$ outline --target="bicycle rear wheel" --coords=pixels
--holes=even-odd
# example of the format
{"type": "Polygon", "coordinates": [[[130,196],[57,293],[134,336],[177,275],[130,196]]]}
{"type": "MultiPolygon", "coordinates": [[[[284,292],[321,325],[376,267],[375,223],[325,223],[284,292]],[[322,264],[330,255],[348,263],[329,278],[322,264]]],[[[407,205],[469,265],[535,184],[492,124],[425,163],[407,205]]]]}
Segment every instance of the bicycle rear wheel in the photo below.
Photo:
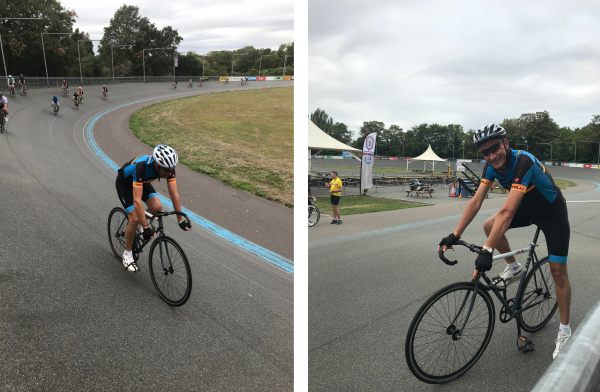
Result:
{"type": "Polygon", "coordinates": [[[308,205],[308,227],[311,227],[317,224],[320,218],[320,211],[317,206],[312,205],[308,205]]]}
{"type": "Polygon", "coordinates": [[[190,266],[186,256],[183,250],[176,241],[169,237],[165,236],[161,236],[152,243],[149,255],[149,269],[153,284],[162,299],[168,304],[174,306],[181,306],[189,299],[192,287],[192,278],[190,266]]]}
{"type": "Polygon", "coordinates": [[[551,274],[548,257],[544,257],[529,271],[524,283],[517,294],[517,303],[521,303],[521,311],[518,317],[518,321],[523,329],[527,332],[531,333],[536,332],[543,328],[550,320],[554,314],[558,306],[556,301],[554,281],[551,274]]]}
{"type": "Polygon", "coordinates": [[[108,219],[108,232],[109,242],[113,253],[117,260],[121,261],[125,246],[125,230],[128,224],[128,218],[124,209],[120,207],[116,207],[111,210],[108,219]]]}
{"type": "Polygon", "coordinates": [[[495,322],[495,314],[493,301],[488,292],[479,288],[474,298],[474,284],[467,282],[460,282],[448,286],[438,291],[425,302],[417,312],[410,325],[405,342],[405,354],[408,367],[417,378],[427,383],[434,384],[446,383],[461,376],[471,368],[484,352],[491,338],[495,322]],[[474,299],[473,306],[465,325],[465,319],[474,299]],[[459,329],[464,326],[463,331],[459,329]]]}

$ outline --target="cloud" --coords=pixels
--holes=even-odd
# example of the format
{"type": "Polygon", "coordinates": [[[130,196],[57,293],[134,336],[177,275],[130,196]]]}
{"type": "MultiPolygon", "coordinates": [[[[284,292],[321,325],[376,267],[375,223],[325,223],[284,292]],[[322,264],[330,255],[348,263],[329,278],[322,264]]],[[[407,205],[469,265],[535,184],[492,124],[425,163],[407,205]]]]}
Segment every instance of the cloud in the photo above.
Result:
{"type": "MultiPolygon", "coordinates": [[[[280,44],[293,41],[293,0],[265,0],[258,2],[247,0],[214,1],[210,0],[179,0],[175,1],[153,0],[144,0],[137,3],[127,4],[139,6],[139,15],[146,17],[160,29],[166,26],[172,26],[184,38],[179,47],[180,52],[194,51],[202,54],[214,50],[230,50],[249,45],[259,48],[277,48],[280,44]]],[[[91,39],[100,39],[114,14],[123,4],[123,0],[106,0],[99,2],[72,0],[62,0],[63,7],[74,10],[79,14],[74,27],[89,33],[91,39]]]]}
{"type": "Polygon", "coordinates": [[[352,1],[309,1],[309,112],[319,107],[329,113],[335,120],[349,124],[355,132],[364,121],[378,120],[408,128],[421,123],[458,123],[469,129],[485,123],[516,117],[525,112],[547,110],[560,125],[578,127],[587,124],[600,105],[599,73],[600,69],[600,48],[592,38],[600,33],[600,4],[593,1],[547,2],[490,1],[462,0],[450,2],[439,0],[380,1],[375,3],[352,1]]]}

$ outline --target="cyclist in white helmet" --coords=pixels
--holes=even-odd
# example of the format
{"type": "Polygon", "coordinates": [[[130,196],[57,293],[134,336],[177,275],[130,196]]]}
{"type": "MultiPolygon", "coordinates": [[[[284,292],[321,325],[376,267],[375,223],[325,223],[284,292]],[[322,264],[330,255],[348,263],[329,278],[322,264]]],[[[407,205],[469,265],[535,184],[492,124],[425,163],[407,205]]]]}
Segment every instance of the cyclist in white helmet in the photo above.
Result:
{"type": "MultiPolygon", "coordinates": [[[[181,205],[175,177],[175,169],[178,162],[178,155],[174,149],[166,145],[161,144],[154,148],[152,155],[141,155],[129,161],[119,169],[116,181],[116,187],[119,198],[128,215],[128,225],[125,231],[125,249],[122,262],[124,267],[129,271],[134,272],[140,270],[133,259],[132,250],[133,240],[137,226],[141,224],[143,228],[143,234],[146,239],[151,238],[154,234],[152,226],[147,221],[142,202],[145,202],[151,212],[162,212],[162,205],[151,182],[157,179],[163,178],[167,179],[167,184],[170,197],[174,207],[175,211],[181,211],[181,205]]],[[[192,228],[189,222],[181,216],[177,216],[180,228],[186,231],[192,228]]]]}

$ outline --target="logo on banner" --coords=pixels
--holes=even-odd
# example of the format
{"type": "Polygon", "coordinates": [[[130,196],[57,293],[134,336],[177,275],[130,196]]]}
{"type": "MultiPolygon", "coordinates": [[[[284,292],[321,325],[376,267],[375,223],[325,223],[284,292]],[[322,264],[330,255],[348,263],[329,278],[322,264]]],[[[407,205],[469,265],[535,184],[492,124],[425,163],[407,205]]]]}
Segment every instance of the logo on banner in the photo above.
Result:
{"type": "Polygon", "coordinates": [[[370,135],[366,138],[365,142],[365,146],[367,150],[373,150],[375,142],[374,138],[370,135]]]}
{"type": "Polygon", "coordinates": [[[365,158],[365,163],[367,164],[371,164],[373,161],[373,157],[370,155],[366,155],[365,158]]]}

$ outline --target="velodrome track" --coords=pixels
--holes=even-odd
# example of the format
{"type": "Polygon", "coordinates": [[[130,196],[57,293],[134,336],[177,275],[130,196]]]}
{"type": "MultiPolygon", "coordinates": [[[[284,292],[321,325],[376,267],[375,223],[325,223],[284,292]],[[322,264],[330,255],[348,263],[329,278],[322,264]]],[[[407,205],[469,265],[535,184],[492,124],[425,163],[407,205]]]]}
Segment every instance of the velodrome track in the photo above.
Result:
{"type": "MultiPolygon", "coordinates": [[[[151,282],[147,267],[147,251],[141,255],[139,273],[126,273],[113,257],[108,243],[106,226],[109,210],[119,204],[114,187],[115,174],[92,151],[83,132],[90,119],[108,109],[151,97],[154,101],[226,89],[240,89],[235,83],[227,87],[217,83],[207,83],[201,88],[173,90],[165,83],[109,85],[109,101],[100,101],[99,86],[87,86],[85,103],[76,112],[68,102],[63,102],[57,118],[51,114],[50,97],[61,92],[59,88],[31,89],[28,96],[9,99],[10,119],[7,133],[0,136],[0,198],[2,207],[0,231],[0,357],[0,390],[103,390],[189,390],[218,391],[226,390],[271,391],[293,390],[293,274],[195,225],[192,232],[184,233],[173,222],[166,222],[167,234],[176,238],[186,252],[192,268],[193,286],[191,299],[181,308],[171,308],[159,298],[151,282]]],[[[202,216],[202,208],[225,211],[252,202],[253,196],[243,195],[233,199],[217,186],[196,193],[223,192],[223,202],[208,206],[200,197],[192,203],[180,184],[182,205],[202,216]]],[[[150,148],[124,139],[112,140],[112,148],[104,136],[99,142],[107,155],[120,165],[131,157],[123,158],[123,144],[147,152],[150,148]]],[[[109,129],[102,122],[114,120],[113,126],[126,129],[126,120],[118,110],[104,115],[94,132],[109,129]]],[[[250,83],[247,89],[292,85],[288,82],[250,83]]],[[[278,253],[260,238],[264,233],[248,239],[278,253]]],[[[276,256],[293,269],[289,253],[276,256]]],[[[288,215],[281,217],[281,222],[292,221],[292,210],[285,209],[288,215]]],[[[279,237],[293,233],[291,225],[287,232],[279,230],[279,237]]],[[[259,221],[254,231],[268,230],[259,221]]],[[[188,176],[182,167],[180,183],[188,176]]],[[[292,235],[282,240],[292,244],[292,235]]],[[[246,225],[244,216],[239,226],[246,225]]]]}
{"type": "MultiPolygon", "coordinates": [[[[453,282],[469,280],[475,256],[463,247],[450,254],[460,262],[454,267],[447,266],[438,259],[435,250],[437,243],[455,227],[466,200],[445,198],[441,204],[422,208],[343,217],[344,225],[330,225],[327,216],[309,231],[309,387],[311,391],[529,391],[550,364],[558,325],[558,312],[543,330],[531,336],[536,345],[534,353],[522,354],[516,351],[516,326],[514,320],[504,325],[496,318],[495,330],[486,351],[472,369],[461,378],[443,386],[433,386],[420,382],[410,372],[405,362],[404,341],[408,327],[419,306],[435,291],[453,282]]],[[[571,325],[576,329],[586,313],[600,298],[598,251],[600,216],[600,172],[593,170],[550,167],[553,176],[574,180],[578,185],[564,192],[568,203],[571,232],[569,259],[569,271],[572,287],[571,325]]],[[[484,240],[483,221],[498,209],[505,198],[492,198],[487,201],[462,237],[469,242],[480,243],[484,240]]],[[[514,247],[527,245],[533,236],[533,227],[509,231],[509,239],[514,247]]],[[[503,265],[495,265],[492,272],[501,270],[503,265]]],[[[545,241],[537,250],[545,252],[545,241]]],[[[496,313],[501,309],[496,299],[496,313]]],[[[509,289],[514,295],[516,284],[509,289]]]]}

